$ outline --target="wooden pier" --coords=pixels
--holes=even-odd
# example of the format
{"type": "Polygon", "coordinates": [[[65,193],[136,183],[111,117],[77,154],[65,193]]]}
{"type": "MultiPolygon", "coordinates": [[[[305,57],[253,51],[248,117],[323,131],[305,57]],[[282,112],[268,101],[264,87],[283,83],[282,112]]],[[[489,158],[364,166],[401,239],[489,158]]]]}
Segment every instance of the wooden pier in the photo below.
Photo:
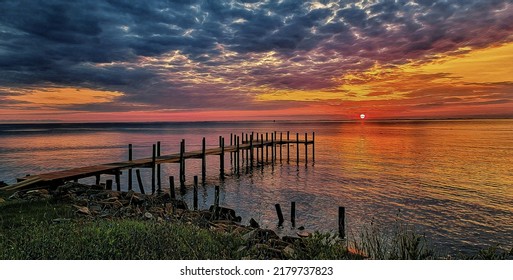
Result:
{"type": "Polygon", "coordinates": [[[36,188],[40,186],[58,185],[68,181],[76,181],[83,178],[96,177],[96,184],[100,184],[100,176],[106,174],[115,176],[115,181],[117,190],[121,189],[120,177],[123,170],[128,170],[128,189],[132,190],[132,169],[136,169],[140,192],[144,193],[144,189],[138,168],[150,168],[152,176],[151,187],[152,193],[161,190],[160,165],[167,163],[180,163],[179,179],[181,188],[185,187],[186,159],[201,159],[201,178],[205,183],[206,173],[206,156],[220,156],[219,167],[221,180],[225,177],[225,153],[229,153],[235,174],[240,174],[240,167],[245,163],[247,167],[262,166],[268,163],[274,164],[278,161],[282,161],[282,148],[286,145],[287,157],[287,163],[290,162],[290,145],[296,145],[296,164],[299,165],[300,160],[299,145],[305,145],[304,163],[308,165],[308,145],[312,145],[311,158],[315,162],[315,133],[311,134],[311,139],[306,132],[304,139],[300,139],[298,132],[295,139],[290,139],[290,132],[286,132],[286,139],[281,131],[278,138],[278,132],[265,133],[265,141],[263,133],[243,133],[239,135],[231,133],[229,145],[225,147],[225,138],[220,136],[217,147],[207,149],[204,137],[202,141],[202,149],[195,151],[186,151],[185,139],[180,142],[180,151],[174,154],[160,155],[160,142],[153,145],[153,152],[151,157],[132,160],[132,144],[128,144],[128,161],[109,163],[70,169],[19,178],[17,183],[3,188],[7,190],[18,190],[36,188]],[[277,151],[279,147],[279,159],[277,151]],[[242,164],[240,160],[242,156],[242,164]]]}

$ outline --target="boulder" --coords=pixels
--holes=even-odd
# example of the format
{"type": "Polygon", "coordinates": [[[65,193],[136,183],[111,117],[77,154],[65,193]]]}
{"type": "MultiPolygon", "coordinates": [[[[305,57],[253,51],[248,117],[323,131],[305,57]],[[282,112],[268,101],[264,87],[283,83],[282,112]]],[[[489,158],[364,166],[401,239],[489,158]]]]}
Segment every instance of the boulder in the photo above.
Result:
{"type": "Polygon", "coordinates": [[[258,225],[258,221],[257,223],[252,217],[249,222],[250,223],[250,227],[255,228],[260,228],[259,223],[258,225]]]}

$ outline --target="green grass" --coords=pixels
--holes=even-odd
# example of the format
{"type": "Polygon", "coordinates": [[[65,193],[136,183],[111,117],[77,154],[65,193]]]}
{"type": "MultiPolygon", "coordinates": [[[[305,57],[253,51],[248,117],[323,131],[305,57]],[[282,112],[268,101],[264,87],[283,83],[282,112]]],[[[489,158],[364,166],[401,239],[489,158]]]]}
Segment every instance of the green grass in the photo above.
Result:
{"type": "MultiPolygon", "coordinates": [[[[75,208],[68,204],[52,200],[26,201],[5,199],[9,195],[0,192],[5,201],[0,203],[0,259],[34,260],[41,259],[132,259],[295,259],[299,260],[320,259],[441,259],[425,236],[417,234],[413,229],[399,224],[393,231],[384,232],[376,225],[364,229],[348,242],[351,250],[334,234],[316,232],[311,237],[299,240],[290,245],[279,240],[270,240],[264,245],[245,239],[243,233],[230,233],[214,231],[178,221],[170,222],[158,222],[154,220],[122,219],[95,219],[76,215],[75,208]],[[283,251],[283,246],[289,247],[283,251]]],[[[482,250],[474,256],[458,256],[457,259],[509,259],[513,253],[495,246],[482,250]]]]}
{"type": "Polygon", "coordinates": [[[72,208],[68,205],[50,201],[37,201],[33,202],[15,201],[0,204],[0,259],[237,259],[241,257],[236,248],[242,245],[242,240],[225,234],[211,232],[192,225],[177,223],[158,223],[154,221],[132,220],[97,220],[77,219],[72,208]],[[55,219],[59,219],[56,224],[55,219]]]}

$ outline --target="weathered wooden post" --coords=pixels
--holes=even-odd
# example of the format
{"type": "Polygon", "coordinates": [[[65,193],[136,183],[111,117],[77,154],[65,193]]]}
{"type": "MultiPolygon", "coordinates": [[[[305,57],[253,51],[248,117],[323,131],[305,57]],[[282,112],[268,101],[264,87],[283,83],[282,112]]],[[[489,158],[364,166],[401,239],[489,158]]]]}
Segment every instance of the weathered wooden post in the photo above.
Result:
{"type": "Polygon", "coordinates": [[[300,151],[299,146],[299,133],[296,133],[296,149],[297,147],[296,151],[297,149],[296,154],[296,162],[298,166],[299,164],[299,153],[300,153],[299,149],[300,151]]]}
{"type": "Polygon", "coordinates": [[[194,210],[198,210],[198,176],[194,176],[193,195],[193,206],[194,210]]]}
{"type": "MultiPolygon", "coordinates": [[[[128,190],[132,190],[132,169],[131,167],[128,171],[128,190]]],[[[128,160],[132,162],[133,156],[132,148],[133,150],[132,144],[129,144],[128,149],[128,160]]]]}
{"type": "Polygon", "coordinates": [[[139,169],[136,169],[136,175],[140,191],[143,194],[145,194],[143,183],[141,176],[140,171],[139,169]]]}
{"type": "Polygon", "coordinates": [[[250,137],[250,166],[253,167],[254,154],[253,147],[253,132],[250,137]]]}
{"type": "Polygon", "coordinates": [[[308,148],[307,133],[305,133],[305,165],[309,164],[308,163],[308,148]]]}
{"type": "Polygon", "coordinates": [[[152,194],[156,193],[155,192],[155,166],[156,150],[156,146],[157,145],[153,144],[152,156],[151,171],[151,180],[152,194]]]}
{"type": "Polygon", "coordinates": [[[96,185],[100,185],[100,182],[101,176],[102,175],[98,174],[96,176],[96,182],[95,183],[96,185]]]}
{"type": "Polygon", "coordinates": [[[257,167],[259,163],[259,144],[258,146],[259,140],[259,133],[256,133],[255,143],[256,147],[256,153],[257,157],[256,161],[257,167]]]}
{"type": "Polygon", "coordinates": [[[291,203],[291,219],[292,227],[295,227],[295,223],[296,209],[296,204],[293,200],[291,203]]]}
{"type": "Polygon", "coordinates": [[[278,225],[281,226],[282,226],[282,225],[284,221],[283,215],[282,213],[280,204],[275,204],[275,206],[279,222],[278,225]]]}
{"type": "Polygon", "coordinates": [[[214,205],[215,208],[218,208],[219,207],[220,195],[220,186],[217,186],[216,184],[215,188],[214,205]]]}
{"type": "Polygon", "coordinates": [[[113,182],[111,179],[107,179],[109,180],[106,180],[106,190],[112,190],[112,186],[113,182]]]}
{"type": "Polygon", "coordinates": [[[274,162],[276,161],[277,157],[277,146],[276,148],[277,142],[277,133],[278,132],[274,131],[274,136],[273,140],[274,138],[273,150],[273,154],[274,162]]]}
{"type": "Polygon", "coordinates": [[[236,152],[236,159],[237,163],[236,167],[237,173],[238,175],[240,171],[240,139],[238,135],[236,138],[236,147],[237,145],[236,152]]]}
{"type": "MultiPolygon", "coordinates": [[[[230,146],[233,146],[234,144],[233,137],[233,133],[230,133],[230,146]]],[[[231,152],[230,153],[230,163],[233,167],[233,153],[234,155],[233,151],[231,152]]]]}
{"type": "Polygon", "coordinates": [[[287,131],[287,163],[289,163],[290,159],[290,131],[287,131]]]}
{"type": "Polygon", "coordinates": [[[312,161],[315,162],[315,132],[312,132],[312,161]]]}
{"type": "Polygon", "coordinates": [[[283,132],[280,132],[280,142],[279,146],[280,150],[279,155],[280,155],[279,159],[280,157],[280,164],[282,161],[282,154],[283,138],[283,132]]]}
{"type": "Polygon", "coordinates": [[[182,139],[180,149],[180,169],[179,173],[180,186],[181,190],[185,190],[185,159],[184,155],[185,151],[185,141],[186,140],[182,139]]]}
{"type": "MultiPolygon", "coordinates": [[[[249,166],[250,155],[250,151],[247,147],[245,148],[246,152],[246,166],[249,166]]],[[[246,140],[245,145],[250,144],[250,142],[249,137],[250,137],[249,133],[246,133],[246,140]]]]}
{"type": "Polygon", "coordinates": [[[261,156],[262,168],[264,164],[265,163],[264,160],[264,137],[262,132],[261,137],[261,156]]]}
{"type": "Polygon", "coordinates": [[[175,187],[174,182],[174,176],[169,176],[170,192],[170,198],[172,199],[176,199],[175,187]]]}
{"type": "Polygon", "coordinates": [[[273,166],[275,161],[274,154],[274,149],[275,151],[274,146],[275,148],[274,144],[275,144],[274,134],[271,134],[271,162],[273,166]]]}
{"type": "Polygon", "coordinates": [[[220,178],[223,179],[224,179],[224,138],[221,136],[219,136],[219,145],[221,149],[220,158],[220,178]]]}
{"type": "Polygon", "coordinates": [[[267,143],[269,139],[268,138],[268,132],[266,132],[266,136],[265,141],[266,142],[265,147],[265,156],[266,154],[265,161],[267,164],[268,160],[268,143],[267,143]]]}
{"type": "MultiPolygon", "coordinates": [[[[244,166],[245,158],[245,153],[244,149],[242,149],[241,154],[242,161],[241,166],[242,167],[244,166]]],[[[242,133],[240,139],[241,143],[240,141],[240,145],[244,145],[244,138],[245,136],[244,135],[246,134],[242,133]]]]}
{"type": "Polygon", "coordinates": [[[339,230],[338,228],[340,238],[343,239],[345,238],[345,207],[339,207],[338,216],[338,224],[339,230]]]}
{"type": "Polygon", "coordinates": [[[201,165],[202,175],[202,183],[205,184],[206,178],[206,142],[205,137],[203,137],[202,142],[202,161],[201,165]]]}
{"type": "MultiPolygon", "coordinates": [[[[160,193],[162,192],[161,175],[161,164],[157,164],[157,192],[160,193]]],[[[156,156],[159,157],[161,156],[161,142],[159,141],[158,140],[157,145],[156,156]]]]}
{"type": "Polygon", "coordinates": [[[120,170],[116,170],[115,176],[116,188],[117,191],[121,191],[121,187],[120,178],[121,171],[120,170]]]}

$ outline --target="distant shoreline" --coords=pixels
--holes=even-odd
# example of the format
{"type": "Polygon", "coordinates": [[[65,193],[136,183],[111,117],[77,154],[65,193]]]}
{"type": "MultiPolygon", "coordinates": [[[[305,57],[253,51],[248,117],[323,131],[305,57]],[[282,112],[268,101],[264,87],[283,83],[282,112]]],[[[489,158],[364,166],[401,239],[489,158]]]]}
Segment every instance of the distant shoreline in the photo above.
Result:
{"type": "MultiPolygon", "coordinates": [[[[317,120],[274,120],[270,119],[268,120],[249,120],[229,121],[225,120],[199,121],[143,121],[139,122],[135,121],[119,122],[121,121],[111,122],[107,121],[89,122],[75,122],[51,121],[32,122],[22,121],[0,121],[0,125],[44,125],[67,124],[72,124],[76,125],[83,124],[158,124],[207,124],[212,123],[219,124],[242,123],[361,123],[363,120],[327,120],[323,119],[317,120]]],[[[367,119],[362,122],[378,123],[387,122],[413,122],[436,121],[504,121],[513,120],[513,116],[510,117],[465,118],[427,118],[425,119],[421,118],[391,119],[367,119]]]]}

